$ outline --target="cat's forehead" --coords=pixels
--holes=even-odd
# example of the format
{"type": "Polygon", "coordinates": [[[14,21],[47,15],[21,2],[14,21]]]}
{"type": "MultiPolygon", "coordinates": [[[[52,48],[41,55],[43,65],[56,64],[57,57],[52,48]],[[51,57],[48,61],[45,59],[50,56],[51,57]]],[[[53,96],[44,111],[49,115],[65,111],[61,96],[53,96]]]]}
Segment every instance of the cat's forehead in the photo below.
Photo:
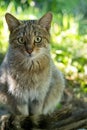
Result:
{"type": "Polygon", "coordinates": [[[18,37],[26,35],[27,36],[31,36],[36,35],[39,36],[37,35],[44,36],[45,34],[48,35],[47,31],[45,30],[47,29],[42,28],[42,27],[38,22],[38,20],[22,20],[19,22],[21,22],[20,26],[17,27],[12,34],[13,35],[14,35],[18,37]]]}
{"type": "Polygon", "coordinates": [[[17,28],[15,29],[17,30],[15,30],[18,35],[22,34],[21,35],[27,34],[31,34],[32,32],[37,35],[39,34],[43,34],[44,32],[44,31],[38,23],[38,21],[36,20],[23,20],[22,22],[21,20],[21,25],[17,28]]]}
{"type": "Polygon", "coordinates": [[[24,20],[20,22],[22,22],[23,23],[19,26],[19,30],[29,31],[30,30],[34,31],[37,30],[41,29],[40,25],[39,25],[37,20],[24,20]]]}
{"type": "Polygon", "coordinates": [[[22,23],[26,25],[33,25],[34,23],[34,25],[38,23],[37,20],[22,20],[22,23]]]}

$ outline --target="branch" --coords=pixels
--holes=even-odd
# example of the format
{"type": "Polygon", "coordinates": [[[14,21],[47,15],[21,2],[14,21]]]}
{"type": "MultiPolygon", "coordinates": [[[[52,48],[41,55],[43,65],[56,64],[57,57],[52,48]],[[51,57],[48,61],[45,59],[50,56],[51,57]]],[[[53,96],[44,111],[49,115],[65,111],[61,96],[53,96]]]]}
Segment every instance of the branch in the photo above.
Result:
{"type": "Polygon", "coordinates": [[[79,128],[85,128],[83,129],[87,128],[87,109],[74,109],[69,106],[67,107],[57,111],[54,113],[50,115],[46,115],[34,116],[26,116],[28,117],[21,116],[17,116],[13,115],[2,118],[1,119],[1,130],[29,130],[27,129],[32,130],[70,130],[75,129],[75,130],[79,128]]]}

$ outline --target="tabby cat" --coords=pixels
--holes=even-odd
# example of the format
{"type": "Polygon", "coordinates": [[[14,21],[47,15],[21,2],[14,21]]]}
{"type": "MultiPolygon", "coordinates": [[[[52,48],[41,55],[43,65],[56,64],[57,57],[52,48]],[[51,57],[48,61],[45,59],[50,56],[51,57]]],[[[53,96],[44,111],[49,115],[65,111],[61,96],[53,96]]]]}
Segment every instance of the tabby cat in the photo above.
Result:
{"type": "Polygon", "coordinates": [[[19,20],[9,13],[6,13],[5,17],[7,22],[10,33],[9,40],[9,45],[7,53],[1,65],[0,70],[0,102],[6,104],[7,104],[8,107],[11,113],[18,114],[26,115],[43,114],[47,114],[52,112],[55,110],[56,106],[59,102],[63,93],[64,87],[65,87],[64,83],[64,79],[62,73],[57,69],[52,60],[50,53],[50,30],[52,18],[52,14],[53,13],[49,12],[48,13],[44,15],[44,16],[37,20],[19,20]]]}

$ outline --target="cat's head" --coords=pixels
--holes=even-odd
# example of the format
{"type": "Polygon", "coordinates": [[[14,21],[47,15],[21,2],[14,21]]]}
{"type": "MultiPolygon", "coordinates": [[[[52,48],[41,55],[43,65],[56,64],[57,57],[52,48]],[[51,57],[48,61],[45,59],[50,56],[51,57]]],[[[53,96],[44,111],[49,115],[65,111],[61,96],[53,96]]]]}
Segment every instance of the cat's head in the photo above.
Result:
{"type": "Polygon", "coordinates": [[[25,56],[33,57],[37,56],[42,53],[44,53],[44,51],[48,51],[49,49],[49,42],[50,36],[49,32],[51,24],[52,19],[52,15],[49,11],[48,13],[44,15],[44,16],[37,20],[27,20],[23,21],[19,20],[12,15],[8,13],[6,13],[5,18],[6,18],[6,22],[7,22],[10,33],[10,35],[9,39],[10,45],[12,49],[18,51],[18,53],[19,53],[25,56]]]}

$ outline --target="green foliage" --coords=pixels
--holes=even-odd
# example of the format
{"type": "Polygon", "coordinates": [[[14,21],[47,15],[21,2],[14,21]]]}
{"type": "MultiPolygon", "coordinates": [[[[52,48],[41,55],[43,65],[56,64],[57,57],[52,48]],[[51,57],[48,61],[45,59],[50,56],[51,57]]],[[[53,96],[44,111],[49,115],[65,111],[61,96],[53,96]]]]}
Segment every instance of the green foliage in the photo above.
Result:
{"type": "Polygon", "coordinates": [[[8,32],[9,34],[7,27],[4,17],[5,13],[8,12],[12,13],[12,14],[21,19],[27,19],[27,18],[31,19],[38,18],[42,15],[48,11],[52,11],[54,16],[53,19],[51,31],[51,36],[52,34],[51,40],[52,50],[51,48],[52,56],[56,64],[64,73],[67,78],[72,78],[70,79],[77,80],[81,85],[81,91],[86,92],[87,92],[87,18],[87,0],[76,0],[74,1],[70,0],[64,1],[66,0],[43,0],[45,1],[37,0],[0,0],[0,62],[2,59],[3,55],[6,52],[8,44],[8,32]]]}

